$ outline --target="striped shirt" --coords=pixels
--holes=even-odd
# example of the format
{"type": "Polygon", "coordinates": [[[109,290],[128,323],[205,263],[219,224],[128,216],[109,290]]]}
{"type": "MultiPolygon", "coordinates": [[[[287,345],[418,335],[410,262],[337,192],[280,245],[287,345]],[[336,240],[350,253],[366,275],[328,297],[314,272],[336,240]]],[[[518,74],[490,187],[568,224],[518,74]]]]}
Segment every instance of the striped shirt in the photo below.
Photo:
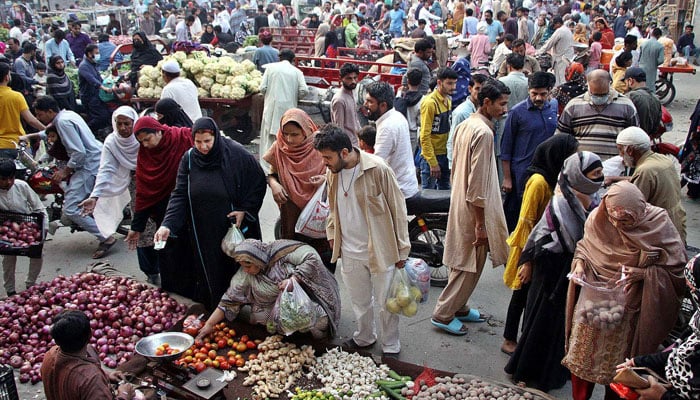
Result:
{"type": "Polygon", "coordinates": [[[594,152],[604,160],[618,155],[616,144],[617,133],[630,126],[639,126],[639,121],[635,107],[631,100],[611,88],[607,104],[602,106],[594,106],[591,102],[591,98],[588,92],[574,98],[568,103],[559,118],[557,129],[557,133],[564,133],[574,135],[579,142],[579,149],[594,152]]]}

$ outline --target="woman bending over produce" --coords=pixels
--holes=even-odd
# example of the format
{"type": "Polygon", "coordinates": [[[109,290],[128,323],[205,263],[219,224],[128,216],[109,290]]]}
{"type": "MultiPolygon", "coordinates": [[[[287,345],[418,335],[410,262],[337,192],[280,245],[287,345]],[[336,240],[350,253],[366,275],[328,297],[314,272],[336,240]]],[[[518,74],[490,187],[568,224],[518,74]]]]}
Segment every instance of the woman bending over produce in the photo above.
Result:
{"type": "Polygon", "coordinates": [[[299,240],[312,246],[321,256],[325,264],[333,274],[335,270],[335,263],[331,263],[331,249],[326,239],[315,239],[309,238],[295,232],[295,226],[300,214],[314,195],[317,189],[316,185],[311,183],[311,177],[325,174],[326,168],[320,154],[313,147],[314,134],[318,128],[305,111],[293,108],[286,111],[282,116],[276,140],[262,158],[270,164],[270,173],[268,177],[268,182],[275,201],[279,206],[281,217],[281,239],[299,240]]]}
{"type": "Polygon", "coordinates": [[[186,152],[179,163],[175,188],[170,197],[165,218],[155,236],[155,241],[167,240],[170,235],[188,231],[192,238],[193,252],[196,262],[194,270],[196,286],[193,300],[203,303],[209,310],[213,309],[226,290],[232,277],[239,266],[221,250],[221,242],[234,221],[246,238],[261,239],[261,234],[258,213],[261,208],[266,189],[264,172],[253,156],[240,144],[220,134],[218,127],[210,117],[198,118],[192,129],[194,147],[186,152]]]}
{"type": "MultiPolygon", "coordinates": [[[[213,331],[215,325],[225,318],[230,321],[235,319],[243,305],[251,305],[250,323],[265,324],[271,332],[282,332],[283,325],[294,325],[304,321],[283,321],[284,317],[275,319],[273,309],[282,290],[289,290],[286,286],[295,280],[311,300],[311,306],[315,313],[315,324],[300,331],[310,331],[316,339],[328,335],[333,336],[339,323],[341,307],[338,286],[334,277],[324,266],[318,253],[310,246],[300,242],[288,240],[280,240],[269,243],[249,239],[244,241],[236,247],[234,258],[243,268],[233,277],[229,288],[221,299],[218,306],[199,333],[198,338],[204,337],[213,331]]],[[[308,314],[300,313],[296,315],[306,318],[308,314]]],[[[295,313],[283,313],[292,317],[295,313]]]]}

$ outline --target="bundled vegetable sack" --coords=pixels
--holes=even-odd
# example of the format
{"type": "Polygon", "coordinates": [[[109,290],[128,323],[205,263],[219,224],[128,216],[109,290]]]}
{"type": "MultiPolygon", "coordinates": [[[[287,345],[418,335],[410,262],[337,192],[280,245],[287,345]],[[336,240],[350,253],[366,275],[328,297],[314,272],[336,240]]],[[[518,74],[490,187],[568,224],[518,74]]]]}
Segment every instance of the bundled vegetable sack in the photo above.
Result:
{"type": "Polygon", "coordinates": [[[303,332],[308,330],[315,325],[317,315],[314,304],[304,290],[299,284],[293,276],[287,280],[286,287],[281,291],[273,310],[273,317],[277,322],[278,326],[271,330],[269,328],[271,334],[278,330],[286,335],[290,335],[297,331],[303,332]]]}

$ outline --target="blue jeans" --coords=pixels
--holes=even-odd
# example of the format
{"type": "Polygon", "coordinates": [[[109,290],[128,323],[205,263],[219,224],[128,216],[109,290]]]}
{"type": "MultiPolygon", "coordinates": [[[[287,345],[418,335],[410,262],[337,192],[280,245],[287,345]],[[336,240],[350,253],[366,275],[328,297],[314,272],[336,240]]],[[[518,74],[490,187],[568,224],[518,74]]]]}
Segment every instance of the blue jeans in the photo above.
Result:
{"type": "Polygon", "coordinates": [[[686,59],[687,59],[691,56],[693,56],[697,58],[700,58],[700,48],[697,47],[693,49],[690,48],[690,46],[686,46],[682,48],[682,52],[683,52],[686,59]]]}
{"type": "Polygon", "coordinates": [[[108,239],[101,234],[95,222],[94,218],[82,215],[82,211],[78,204],[89,197],[95,182],[96,176],[85,170],[81,169],[77,169],[72,175],[67,189],[64,195],[64,201],[63,212],[70,220],[78,225],[85,231],[95,236],[102,242],[108,239]]]}
{"type": "Polygon", "coordinates": [[[450,190],[450,172],[448,160],[446,154],[442,155],[436,155],[437,160],[441,170],[441,175],[439,179],[433,178],[430,175],[430,166],[425,159],[421,157],[420,163],[421,177],[421,184],[423,189],[429,189],[450,190]]]}

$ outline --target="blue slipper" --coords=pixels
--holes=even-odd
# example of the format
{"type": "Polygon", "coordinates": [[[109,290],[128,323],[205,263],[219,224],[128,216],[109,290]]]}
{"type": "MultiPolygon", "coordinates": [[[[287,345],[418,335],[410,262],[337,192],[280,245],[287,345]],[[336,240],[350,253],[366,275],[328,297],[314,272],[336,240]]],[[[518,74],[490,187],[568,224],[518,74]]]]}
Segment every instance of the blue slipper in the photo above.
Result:
{"type": "Polygon", "coordinates": [[[455,318],[462,322],[468,322],[481,323],[486,321],[486,319],[482,317],[482,316],[479,311],[473,308],[472,307],[467,315],[459,316],[455,318]]]}
{"type": "Polygon", "coordinates": [[[467,328],[457,319],[455,317],[449,324],[445,324],[438,322],[431,318],[431,323],[435,326],[443,330],[448,333],[455,335],[466,335],[468,332],[467,328]]]}

